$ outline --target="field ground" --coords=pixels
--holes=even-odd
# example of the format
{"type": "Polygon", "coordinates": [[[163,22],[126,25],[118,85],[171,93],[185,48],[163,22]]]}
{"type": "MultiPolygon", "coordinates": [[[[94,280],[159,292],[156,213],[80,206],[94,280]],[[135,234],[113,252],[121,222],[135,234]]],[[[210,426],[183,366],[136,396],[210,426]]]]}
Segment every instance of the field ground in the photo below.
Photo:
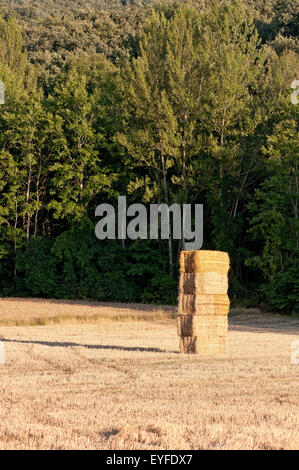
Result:
{"type": "Polygon", "coordinates": [[[176,308],[173,306],[160,306],[137,304],[125,304],[76,301],[13,298],[0,298],[0,325],[7,326],[15,326],[40,325],[70,323],[94,323],[111,320],[113,321],[124,320],[156,320],[176,317],[176,308]]]}
{"type": "MultiPolygon", "coordinates": [[[[0,366],[0,449],[299,449],[299,365],[292,364],[290,360],[292,342],[299,339],[299,320],[290,319],[235,310],[230,313],[229,323],[228,346],[226,355],[201,357],[178,354],[178,340],[175,320],[170,318],[174,309],[166,310],[150,321],[145,321],[144,315],[157,312],[138,306],[103,306],[103,321],[91,322],[100,319],[99,311],[91,314],[91,318],[80,325],[76,309],[72,316],[72,303],[53,303],[59,311],[60,320],[66,316],[61,305],[67,305],[70,323],[35,326],[0,326],[0,337],[5,343],[6,363],[0,366]],[[132,319],[120,312],[131,308],[132,319]],[[109,307],[113,318],[123,321],[110,321],[108,313],[109,307]]],[[[8,301],[0,300],[0,316],[4,318],[5,306],[10,302],[20,323],[28,317],[38,319],[38,310],[45,313],[39,316],[49,320],[48,304],[41,301],[8,301]],[[32,312],[34,302],[36,311],[32,312]]]]}

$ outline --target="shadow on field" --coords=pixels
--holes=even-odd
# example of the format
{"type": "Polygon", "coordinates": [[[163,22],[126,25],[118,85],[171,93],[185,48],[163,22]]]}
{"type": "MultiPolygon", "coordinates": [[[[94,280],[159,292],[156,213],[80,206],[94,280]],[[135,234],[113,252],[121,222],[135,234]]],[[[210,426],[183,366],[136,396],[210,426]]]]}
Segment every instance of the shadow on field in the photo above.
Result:
{"type": "Polygon", "coordinates": [[[299,328],[297,329],[280,328],[280,327],[275,328],[265,327],[253,327],[238,325],[230,325],[229,327],[229,331],[236,331],[250,333],[273,333],[278,334],[295,335],[299,336],[299,328]]]}
{"type": "Polygon", "coordinates": [[[4,342],[8,342],[24,344],[34,344],[46,346],[51,347],[82,347],[90,349],[109,350],[132,351],[148,352],[169,353],[177,353],[177,351],[171,351],[163,350],[158,348],[144,347],[131,347],[127,346],[105,345],[101,345],[83,344],[71,342],[59,342],[39,341],[19,340],[15,340],[2,338],[1,340],[4,342]]]}
{"type": "Polygon", "coordinates": [[[254,315],[239,315],[229,313],[229,331],[239,331],[257,333],[274,333],[278,334],[299,335],[299,318],[284,318],[280,316],[254,315]]]}

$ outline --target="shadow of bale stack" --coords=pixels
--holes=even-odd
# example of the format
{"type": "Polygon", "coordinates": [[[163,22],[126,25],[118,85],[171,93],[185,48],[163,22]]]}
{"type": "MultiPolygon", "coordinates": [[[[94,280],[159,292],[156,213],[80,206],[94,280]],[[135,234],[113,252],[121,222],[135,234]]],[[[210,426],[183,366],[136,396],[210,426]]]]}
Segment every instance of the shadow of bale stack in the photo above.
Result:
{"type": "Polygon", "coordinates": [[[197,251],[182,251],[180,257],[180,277],[177,326],[180,339],[180,352],[192,354],[213,354],[224,353],[226,349],[226,339],[228,327],[228,315],[230,302],[227,294],[228,286],[229,256],[226,252],[195,250],[197,251]]]}

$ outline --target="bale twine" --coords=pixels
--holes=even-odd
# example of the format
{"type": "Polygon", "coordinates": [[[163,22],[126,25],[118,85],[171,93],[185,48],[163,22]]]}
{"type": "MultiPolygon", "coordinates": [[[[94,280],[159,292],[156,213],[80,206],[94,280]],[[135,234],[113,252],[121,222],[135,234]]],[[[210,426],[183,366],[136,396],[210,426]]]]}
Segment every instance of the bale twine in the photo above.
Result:
{"type": "Polygon", "coordinates": [[[180,276],[178,306],[178,317],[177,322],[178,334],[180,338],[180,352],[184,353],[199,354],[212,354],[225,353],[226,340],[228,325],[228,314],[230,302],[227,294],[228,286],[229,256],[224,252],[195,250],[197,251],[182,251],[180,257],[180,276]]]}

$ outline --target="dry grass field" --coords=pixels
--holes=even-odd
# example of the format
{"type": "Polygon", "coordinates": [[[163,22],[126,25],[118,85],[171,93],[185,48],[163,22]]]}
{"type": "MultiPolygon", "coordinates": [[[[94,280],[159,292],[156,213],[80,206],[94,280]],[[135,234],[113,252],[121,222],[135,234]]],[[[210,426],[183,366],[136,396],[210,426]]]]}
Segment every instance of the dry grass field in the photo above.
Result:
{"type": "Polygon", "coordinates": [[[134,320],[155,320],[176,317],[176,311],[175,307],[167,306],[162,306],[158,307],[153,305],[105,303],[78,301],[52,300],[9,298],[0,298],[0,325],[7,326],[27,326],[69,323],[93,323],[105,321],[134,320]]]}
{"type": "Polygon", "coordinates": [[[290,362],[291,342],[299,339],[299,320],[290,319],[235,310],[230,313],[227,354],[219,356],[191,356],[178,354],[178,338],[172,309],[157,312],[149,307],[132,306],[130,319],[130,306],[94,305],[38,301],[0,300],[0,337],[5,343],[6,363],[0,366],[0,449],[299,449],[299,366],[290,362]],[[90,312],[81,324],[78,312],[85,306],[90,312]],[[39,318],[44,318],[41,326],[37,326],[39,318]],[[6,326],[10,323],[24,326],[6,326]]]}

